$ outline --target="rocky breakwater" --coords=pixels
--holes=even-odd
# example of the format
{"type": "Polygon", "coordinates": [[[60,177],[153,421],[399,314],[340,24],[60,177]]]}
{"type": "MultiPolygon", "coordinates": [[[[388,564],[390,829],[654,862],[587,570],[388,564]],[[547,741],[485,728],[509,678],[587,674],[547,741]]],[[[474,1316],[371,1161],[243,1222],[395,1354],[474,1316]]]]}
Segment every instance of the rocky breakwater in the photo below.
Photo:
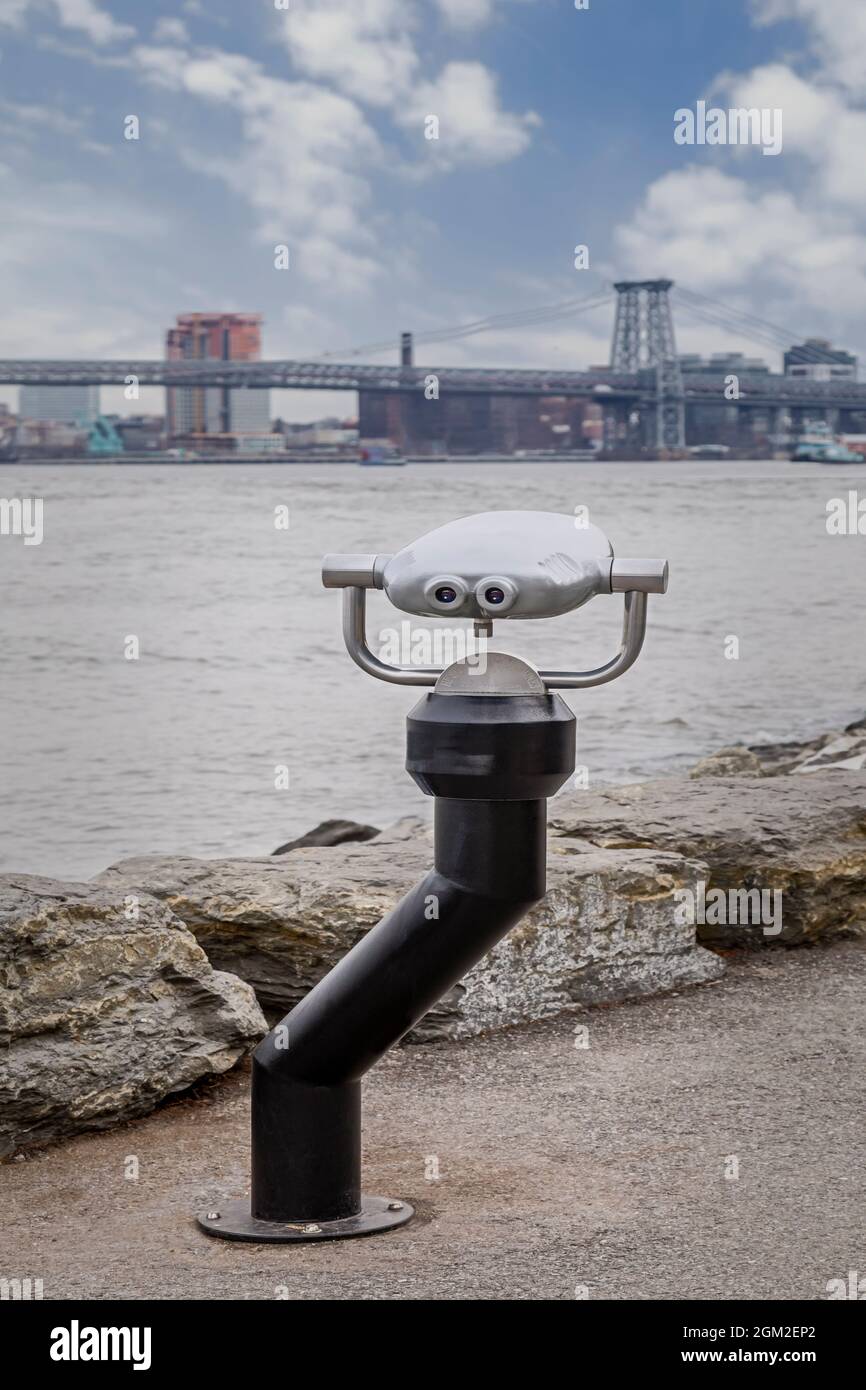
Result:
{"type": "MultiPolygon", "coordinates": [[[[288,1011],[424,874],[432,859],[431,829],[426,821],[410,817],[385,830],[332,821],[265,858],[204,860],[160,855],[123,860],[84,885],[11,875],[0,877],[0,1156],[34,1143],[139,1115],[170,1094],[235,1063],[275,1018],[288,1011]]],[[[866,727],[861,723],[807,744],[723,749],[684,776],[560,795],[549,804],[548,895],[430,1012],[411,1036],[416,1040],[453,1039],[586,1007],[712,982],[725,971],[724,947],[791,945],[824,941],[866,929],[866,727]],[[712,899],[728,906],[744,897],[780,906],[772,924],[703,911],[712,899]]]]}
{"type": "MultiPolygon", "coordinates": [[[[550,850],[547,897],[426,1016],[413,1035],[416,1040],[463,1037],[590,1004],[632,998],[718,978],[724,967],[720,959],[697,944],[693,927],[676,919],[677,893],[696,884],[704,866],[679,853],[650,847],[601,849],[556,838],[550,850]]],[[[424,821],[408,818],[368,842],[300,848],[278,858],[205,861],[183,858],[147,857],[123,861],[99,877],[99,882],[119,892],[144,891],[166,903],[188,925],[214,965],[249,980],[271,1018],[288,1011],[428,869],[432,852],[430,828],[424,821]]]]}
{"type": "Polygon", "coordinates": [[[697,914],[697,939],[722,946],[758,946],[815,942],[866,928],[866,773],[838,768],[813,771],[808,776],[714,775],[687,776],[603,789],[594,793],[560,798],[552,804],[551,835],[567,844],[596,852],[640,848],[665,851],[699,861],[705,866],[696,905],[711,901],[715,910],[697,914]],[[762,894],[778,920],[734,921],[734,907],[743,893],[762,894]],[[708,899],[716,891],[724,898],[708,899]]]}
{"type": "MultiPolygon", "coordinates": [[[[419,1040],[461,1037],[591,1004],[613,1002],[718,979],[724,959],[707,948],[810,943],[861,930],[866,922],[866,774],[844,767],[810,769],[810,776],[768,776],[754,751],[734,749],[694,775],[561,795],[551,802],[547,897],[426,1016],[412,1036],[419,1040]],[[749,917],[726,909],[742,897],[758,912],[749,917]],[[704,911],[711,894],[724,896],[725,911],[704,911]],[[738,767],[741,775],[718,776],[731,770],[731,752],[738,767]],[[773,910],[770,921],[761,916],[767,902],[773,910]]],[[[186,924],[217,968],[233,972],[250,983],[271,1019],[289,1010],[424,873],[431,859],[430,826],[412,817],[363,842],[318,843],[316,832],[279,858],[204,860],[153,856],[122,861],[98,879],[119,891],[143,891],[165,902],[186,924]]],[[[822,744],[850,757],[850,744],[828,735],[822,744]]],[[[800,760],[812,759],[816,748],[808,745],[800,760]]],[[[794,749],[787,749],[787,766],[796,764],[794,749]]]]}
{"type": "Polygon", "coordinates": [[[265,1031],[266,1023],[250,986],[234,976],[215,971],[195,939],[165,904],[141,894],[128,896],[108,888],[9,874],[0,876],[0,1156],[85,1129],[104,1128],[144,1113],[164,1098],[235,1064],[265,1031]]]}

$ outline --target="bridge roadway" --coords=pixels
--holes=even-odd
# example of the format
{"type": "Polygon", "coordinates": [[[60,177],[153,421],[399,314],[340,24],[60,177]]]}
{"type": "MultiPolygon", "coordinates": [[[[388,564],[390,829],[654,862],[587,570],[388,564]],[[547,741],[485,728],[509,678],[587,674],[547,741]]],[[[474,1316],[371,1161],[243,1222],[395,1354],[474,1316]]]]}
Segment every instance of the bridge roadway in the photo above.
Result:
{"type": "MultiPolygon", "coordinates": [[[[190,387],[197,386],[261,389],[319,389],[421,393],[430,375],[437,376],[440,393],[588,397],[652,404],[655,399],[655,371],[623,373],[605,369],[584,371],[549,369],[470,368],[377,365],[323,361],[277,360],[252,362],[208,360],[20,360],[0,360],[0,385],[125,385],[190,387]]],[[[828,382],[770,374],[741,375],[739,405],[750,407],[817,407],[866,411],[866,384],[844,379],[828,382]]],[[[724,399],[726,376],[722,374],[685,374],[684,383],[685,401],[692,404],[714,404],[724,399]]]]}

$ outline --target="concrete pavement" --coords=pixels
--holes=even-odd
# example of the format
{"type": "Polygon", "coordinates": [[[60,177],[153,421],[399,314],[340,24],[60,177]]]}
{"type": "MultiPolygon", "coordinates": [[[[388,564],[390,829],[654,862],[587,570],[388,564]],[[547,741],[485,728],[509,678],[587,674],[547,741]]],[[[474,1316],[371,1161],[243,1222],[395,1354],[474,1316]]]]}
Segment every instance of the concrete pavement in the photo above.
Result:
{"type": "Polygon", "coordinates": [[[167,1104],[145,1119],[110,1132],[83,1136],[10,1164],[0,1172],[6,1217],[0,1276],[43,1278],[45,1299],[477,1299],[826,1299],[828,1282],[866,1267],[866,942],[846,941],[829,946],[735,956],[723,981],[635,1004],[606,1007],[469,1042],[399,1048],[371,1074],[365,1086],[365,1188],[417,1204],[416,1220],[393,1234],[315,1246],[249,1246],[210,1240],[197,1230],[191,1216],[245,1190],[247,1167],[248,1077],[242,1070],[167,1104]]]}

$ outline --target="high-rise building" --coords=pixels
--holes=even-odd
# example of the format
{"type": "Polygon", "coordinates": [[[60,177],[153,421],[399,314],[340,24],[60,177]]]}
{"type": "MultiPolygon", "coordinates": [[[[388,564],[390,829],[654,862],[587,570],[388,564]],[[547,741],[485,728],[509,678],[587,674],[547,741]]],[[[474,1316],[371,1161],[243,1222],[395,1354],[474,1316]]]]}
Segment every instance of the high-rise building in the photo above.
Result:
{"type": "Polygon", "coordinates": [[[814,380],[857,379],[858,358],[845,350],[833,348],[828,340],[817,338],[809,338],[802,344],[792,346],[784,355],[784,375],[803,377],[814,380]]]}
{"type": "MultiPolygon", "coordinates": [[[[267,432],[270,428],[270,410],[269,391],[260,389],[205,387],[167,387],[167,432],[173,438],[203,434],[229,436],[267,432]]],[[[190,359],[201,360],[260,360],[262,315],[250,313],[190,313],[178,316],[176,325],[168,330],[166,341],[166,360],[173,361],[190,359]]]]}
{"type": "Polygon", "coordinates": [[[19,414],[22,420],[45,422],[73,424],[89,427],[100,413],[99,386],[66,386],[36,385],[22,387],[20,391],[19,414]]]}

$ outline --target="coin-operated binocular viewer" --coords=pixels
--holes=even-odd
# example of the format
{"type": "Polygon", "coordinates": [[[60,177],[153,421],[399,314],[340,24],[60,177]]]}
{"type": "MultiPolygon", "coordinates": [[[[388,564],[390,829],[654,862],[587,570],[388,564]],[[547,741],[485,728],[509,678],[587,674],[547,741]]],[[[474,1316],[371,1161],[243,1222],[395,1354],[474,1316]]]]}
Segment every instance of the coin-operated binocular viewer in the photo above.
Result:
{"type": "Polygon", "coordinates": [[[575,716],[554,690],[593,687],[617,678],[635,662],[644,641],[648,595],[667,588],[667,562],[615,558],[610,543],[597,526],[577,527],[573,517],[551,513],[502,511],[464,517],[433,531],[394,555],[328,555],[323,564],[324,585],[343,589],[343,634],[350,656],[368,674],[392,683],[430,687],[408,715],[407,769],[422,791],[434,797],[434,868],[339,962],[260,1044],[253,1055],[251,1197],[199,1217],[200,1226],[213,1236],[256,1242],[314,1240],[365,1235],[404,1224],[414,1212],[406,1200],[361,1194],[361,1079],[366,1071],[420,1019],[545,894],[546,802],[574,772],[575,716]],[[494,619],[549,619],[579,608],[595,595],[624,593],[623,639],[619,653],[603,666],[587,671],[541,670],[502,652],[456,661],[445,670],[387,665],[370,652],[365,633],[365,600],[370,589],[382,589],[397,608],[414,616],[470,619],[478,633],[490,634],[494,619]]]}

